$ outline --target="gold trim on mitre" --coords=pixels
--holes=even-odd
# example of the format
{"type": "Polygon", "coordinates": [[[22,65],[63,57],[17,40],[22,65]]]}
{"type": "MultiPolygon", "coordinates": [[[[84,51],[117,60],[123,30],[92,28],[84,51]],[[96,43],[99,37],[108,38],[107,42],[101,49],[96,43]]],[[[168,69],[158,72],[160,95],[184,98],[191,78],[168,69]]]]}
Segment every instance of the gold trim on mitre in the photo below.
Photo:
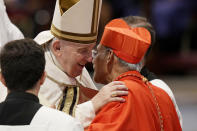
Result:
{"type": "Polygon", "coordinates": [[[98,22],[99,14],[99,10],[100,0],[94,0],[94,7],[92,20],[92,24],[91,31],[92,33],[96,33],[98,29],[98,26],[99,22],[98,24],[99,20],[98,22]]]}
{"type": "Polygon", "coordinates": [[[51,33],[55,36],[61,39],[74,42],[81,43],[89,44],[90,43],[96,42],[97,38],[97,33],[95,34],[78,34],[62,31],[58,29],[52,24],[51,29],[51,33]]]}
{"type": "Polygon", "coordinates": [[[81,0],[59,0],[59,4],[61,15],[61,16],[70,8],[78,2],[81,0]]]}

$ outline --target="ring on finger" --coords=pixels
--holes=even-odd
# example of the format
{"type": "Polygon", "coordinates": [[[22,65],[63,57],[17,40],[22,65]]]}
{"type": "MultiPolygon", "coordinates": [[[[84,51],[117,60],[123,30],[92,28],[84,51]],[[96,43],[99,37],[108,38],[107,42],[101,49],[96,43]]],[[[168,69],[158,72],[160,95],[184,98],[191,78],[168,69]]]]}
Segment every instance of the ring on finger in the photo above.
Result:
{"type": "Polygon", "coordinates": [[[111,97],[116,97],[117,95],[116,94],[112,94],[111,97]]]}

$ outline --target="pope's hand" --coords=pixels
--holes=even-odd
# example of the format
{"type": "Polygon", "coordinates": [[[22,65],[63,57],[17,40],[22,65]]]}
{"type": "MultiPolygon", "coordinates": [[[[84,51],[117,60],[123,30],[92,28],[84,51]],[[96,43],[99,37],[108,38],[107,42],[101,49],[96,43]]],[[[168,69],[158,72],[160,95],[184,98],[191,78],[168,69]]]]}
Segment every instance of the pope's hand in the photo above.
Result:
{"type": "Polygon", "coordinates": [[[110,83],[101,88],[101,90],[97,93],[98,94],[94,96],[91,101],[92,101],[95,111],[95,112],[99,111],[101,107],[102,107],[106,104],[113,101],[120,102],[125,102],[125,99],[120,96],[128,95],[128,89],[125,85],[124,82],[118,81],[114,81],[110,83]]]}

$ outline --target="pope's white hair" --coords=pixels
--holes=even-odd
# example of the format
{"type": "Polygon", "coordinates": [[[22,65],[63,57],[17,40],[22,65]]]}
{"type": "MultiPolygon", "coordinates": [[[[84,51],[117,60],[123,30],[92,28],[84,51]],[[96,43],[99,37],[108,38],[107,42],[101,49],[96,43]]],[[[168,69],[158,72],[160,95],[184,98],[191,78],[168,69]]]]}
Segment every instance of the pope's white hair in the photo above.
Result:
{"type": "Polygon", "coordinates": [[[55,37],[51,40],[49,41],[51,42],[48,42],[49,47],[50,46],[57,40],[61,41],[60,42],[60,43],[64,43],[62,44],[66,46],[71,46],[78,47],[79,45],[79,43],[72,42],[68,41],[55,37]]]}
{"type": "MultiPolygon", "coordinates": [[[[52,38],[47,44],[47,46],[51,48],[53,43],[57,40],[59,40],[61,43],[62,40],[56,37],[52,38]]],[[[65,41],[64,45],[71,45],[69,42],[69,44],[66,42],[65,41]]]]}
{"type": "Polygon", "coordinates": [[[51,39],[53,40],[51,40],[47,43],[49,47],[53,45],[51,44],[55,43],[53,42],[59,39],[55,37],[53,38],[51,39]]]}

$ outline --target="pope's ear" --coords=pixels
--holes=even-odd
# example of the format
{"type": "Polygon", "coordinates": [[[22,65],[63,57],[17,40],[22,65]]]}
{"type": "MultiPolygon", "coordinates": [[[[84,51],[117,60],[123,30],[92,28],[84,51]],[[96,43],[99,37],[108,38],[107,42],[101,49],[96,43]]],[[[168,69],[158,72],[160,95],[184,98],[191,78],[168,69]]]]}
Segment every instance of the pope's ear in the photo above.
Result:
{"type": "Polygon", "coordinates": [[[59,40],[54,40],[56,41],[53,41],[52,45],[52,49],[53,53],[55,56],[59,56],[61,54],[60,50],[61,52],[60,48],[61,50],[61,45],[59,40]]]}
{"type": "Polygon", "coordinates": [[[6,86],[5,80],[1,72],[0,74],[0,81],[6,86]]]}

